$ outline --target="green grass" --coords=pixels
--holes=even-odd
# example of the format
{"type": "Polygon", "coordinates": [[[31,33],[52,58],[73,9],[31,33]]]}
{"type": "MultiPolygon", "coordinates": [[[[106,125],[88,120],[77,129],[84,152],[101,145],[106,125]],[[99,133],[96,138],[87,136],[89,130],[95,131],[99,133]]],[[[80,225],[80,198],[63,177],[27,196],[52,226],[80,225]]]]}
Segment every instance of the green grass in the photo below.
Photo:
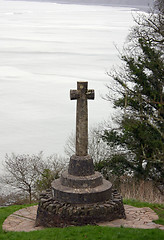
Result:
{"type": "MultiPolygon", "coordinates": [[[[108,227],[92,226],[74,227],[62,228],[64,229],[58,228],[44,229],[44,230],[29,232],[30,233],[20,232],[4,232],[2,229],[2,225],[5,218],[15,211],[22,208],[29,206],[30,205],[25,205],[19,206],[15,205],[15,206],[0,208],[0,240],[78,240],[135,240],[160,240],[164,239],[164,231],[157,229],[149,229],[151,230],[124,228],[114,228],[108,227]]],[[[125,200],[125,203],[138,207],[151,207],[154,211],[158,209],[160,214],[161,214],[160,219],[164,222],[164,205],[144,203],[138,202],[134,200],[125,200]]]]}

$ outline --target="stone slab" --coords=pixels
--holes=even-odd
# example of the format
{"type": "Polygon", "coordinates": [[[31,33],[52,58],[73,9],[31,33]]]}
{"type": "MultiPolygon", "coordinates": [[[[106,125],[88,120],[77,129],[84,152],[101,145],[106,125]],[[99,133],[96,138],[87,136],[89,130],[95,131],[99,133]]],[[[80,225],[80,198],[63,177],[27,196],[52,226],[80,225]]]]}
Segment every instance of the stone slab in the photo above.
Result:
{"type": "Polygon", "coordinates": [[[97,225],[102,226],[119,227],[123,226],[124,227],[136,228],[145,229],[151,229],[158,228],[162,230],[162,227],[164,231],[164,226],[162,225],[157,224],[151,221],[158,220],[158,215],[151,209],[147,207],[139,208],[127,205],[124,205],[126,215],[126,219],[119,219],[108,222],[100,223],[97,225]]]}
{"type": "Polygon", "coordinates": [[[35,226],[35,222],[37,210],[38,206],[32,206],[30,207],[21,209],[15,212],[8,217],[4,222],[2,227],[4,231],[19,231],[17,232],[21,231],[28,232],[36,230],[40,230],[44,228],[42,226],[36,227],[35,226]]]}
{"type": "MultiPolygon", "coordinates": [[[[127,219],[120,219],[109,222],[105,222],[99,223],[96,225],[103,226],[115,227],[119,227],[124,226],[122,227],[137,228],[148,229],[157,228],[161,230],[164,230],[164,225],[161,225],[153,223],[152,221],[158,219],[158,215],[152,210],[149,208],[137,208],[132,206],[126,205],[124,205],[125,210],[127,219]],[[139,218],[138,216],[139,213],[139,218]]],[[[37,206],[33,206],[31,207],[25,208],[15,212],[8,217],[4,222],[3,225],[3,230],[6,231],[22,231],[27,232],[44,229],[42,228],[44,227],[35,227],[35,219],[37,212],[37,206]]]]}

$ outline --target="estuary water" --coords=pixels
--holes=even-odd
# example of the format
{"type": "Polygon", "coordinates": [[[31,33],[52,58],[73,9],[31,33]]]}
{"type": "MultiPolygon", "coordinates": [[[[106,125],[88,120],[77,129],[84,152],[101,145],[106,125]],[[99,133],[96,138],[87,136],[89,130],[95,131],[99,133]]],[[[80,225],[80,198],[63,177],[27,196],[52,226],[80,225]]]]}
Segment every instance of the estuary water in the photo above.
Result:
{"type": "Polygon", "coordinates": [[[129,7],[89,5],[61,4],[52,2],[18,1],[10,1],[0,0],[0,164],[3,161],[5,154],[16,153],[37,153],[42,150],[46,155],[56,153],[63,155],[66,140],[73,130],[75,132],[75,121],[76,101],[70,101],[69,94],[70,89],[76,89],[77,81],[88,81],[88,88],[95,89],[96,95],[95,101],[89,100],[89,126],[93,126],[100,122],[109,118],[113,111],[111,104],[101,98],[107,91],[106,84],[110,84],[110,79],[106,74],[112,66],[120,63],[115,45],[121,49],[131,26],[134,24],[132,14],[133,8],[129,7]]]}

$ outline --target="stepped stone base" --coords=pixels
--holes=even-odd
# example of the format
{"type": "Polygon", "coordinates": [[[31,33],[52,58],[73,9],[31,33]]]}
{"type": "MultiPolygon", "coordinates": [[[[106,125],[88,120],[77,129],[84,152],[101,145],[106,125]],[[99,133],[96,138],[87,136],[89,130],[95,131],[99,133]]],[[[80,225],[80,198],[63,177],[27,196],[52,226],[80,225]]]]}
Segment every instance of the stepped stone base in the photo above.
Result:
{"type": "Polygon", "coordinates": [[[68,170],[62,173],[61,177],[58,179],[53,181],[51,185],[52,189],[41,194],[40,197],[36,220],[36,226],[55,227],[63,227],[73,225],[77,225],[95,224],[99,222],[103,222],[121,218],[125,218],[125,212],[121,196],[117,192],[112,190],[112,185],[109,181],[105,180],[99,172],[95,172],[92,158],[88,155],[83,157],[79,156],[73,155],[70,159],[68,170]]]}
{"type": "Polygon", "coordinates": [[[97,172],[95,174],[88,176],[73,176],[69,174],[65,171],[60,178],[52,182],[52,190],[53,198],[58,201],[63,202],[74,204],[88,204],[98,202],[102,202],[109,199],[111,195],[112,184],[108,181],[102,178],[101,174],[97,172]],[[92,185],[96,185],[93,188],[92,185]]]}
{"type": "Polygon", "coordinates": [[[53,198],[51,190],[48,190],[40,195],[39,204],[37,212],[36,222],[36,226],[55,227],[64,227],[73,225],[77,226],[89,224],[94,225],[99,222],[112,221],[110,220],[125,218],[125,212],[121,196],[117,192],[116,190],[111,190],[111,194],[110,199],[103,201],[105,202],[100,202],[88,204],[81,204],[65,203],[60,201],[53,198]]]}

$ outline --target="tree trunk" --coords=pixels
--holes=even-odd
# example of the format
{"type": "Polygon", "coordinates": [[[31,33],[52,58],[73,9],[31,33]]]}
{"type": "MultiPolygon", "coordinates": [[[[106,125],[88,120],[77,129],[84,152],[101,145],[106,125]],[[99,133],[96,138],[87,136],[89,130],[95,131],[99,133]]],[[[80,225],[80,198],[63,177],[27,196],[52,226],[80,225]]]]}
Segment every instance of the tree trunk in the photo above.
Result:
{"type": "Polygon", "coordinates": [[[31,186],[29,186],[29,203],[31,204],[32,199],[31,186]]]}

